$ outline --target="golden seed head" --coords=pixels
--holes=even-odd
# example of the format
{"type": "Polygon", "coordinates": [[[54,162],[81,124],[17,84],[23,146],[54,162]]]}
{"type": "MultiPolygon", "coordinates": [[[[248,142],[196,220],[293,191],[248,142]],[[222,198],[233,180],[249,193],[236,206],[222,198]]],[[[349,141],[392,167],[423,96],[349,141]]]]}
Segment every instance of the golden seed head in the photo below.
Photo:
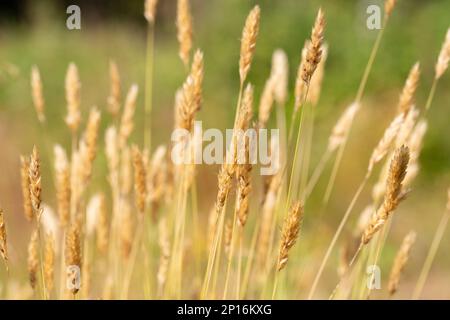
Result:
{"type": "Polygon", "coordinates": [[[390,164],[386,185],[386,190],[384,200],[381,206],[372,217],[370,222],[364,231],[361,238],[361,244],[368,244],[378,230],[384,225],[389,217],[398,206],[401,201],[405,199],[405,193],[401,190],[403,189],[402,184],[406,175],[409,159],[409,151],[408,147],[402,146],[396,150],[390,164]]]}
{"type": "Polygon", "coordinates": [[[284,106],[287,98],[288,79],[289,71],[288,59],[286,54],[282,49],[277,49],[274,53],[272,57],[272,65],[271,76],[274,80],[274,92],[273,90],[275,100],[280,106],[284,106]]]}
{"type": "Polygon", "coordinates": [[[192,17],[190,11],[190,7],[189,0],[178,0],[177,3],[177,37],[180,45],[179,50],[179,55],[183,63],[187,67],[189,63],[189,58],[190,52],[192,48],[192,36],[193,32],[192,27],[192,17]]]}
{"type": "Polygon", "coordinates": [[[414,243],[416,238],[416,234],[414,231],[410,231],[405,237],[397,254],[394,261],[389,278],[388,287],[389,294],[392,296],[398,289],[400,278],[401,275],[409,258],[411,249],[414,243]]]}
{"type": "Polygon", "coordinates": [[[261,96],[259,105],[258,110],[258,128],[265,128],[269,119],[271,111],[273,106],[274,100],[274,80],[271,76],[266,82],[261,96]]]}
{"type": "Polygon", "coordinates": [[[45,241],[44,264],[44,272],[46,291],[51,292],[53,288],[54,284],[54,271],[55,253],[54,238],[53,234],[49,233],[46,237],[45,241]]]}
{"type": "Polygon", "coordinates": [[[224,207],[225,202],[228,196],[229,190],[230,192],[234,172],[231,165],[224,163],[222,165],[218,175],[218,192],[216,200],[216,211],[217,215],[221,215],[224,207]]]}
{"type": "Polygon", "coordinates": [[[442,76],[448,67],[448,66],[450,59],[450,28],[449,28],[446,33],[446,37],[442,46],[435,68],[435,78],[438,79],[442,76]]]}
{"type": "Polygon", "coordinates": [[[255,49],[257,37],[259,29],[260,17],[260,7],[257,5],[252,9],[247,18],[242,33],[240,55],[239,68],[240,80],[242,86],[249,72],[255,49]]]}
{"type": "Polygon", "coordinates": [[[319,63],[321,59],[322,53],[322,47],[324,34],[325,20],[324,15],[322,9],[319,9],[312,31],[311,36],[311,40],[309,43],[307,50],[305,63],[303,68],[301,77],[305,83],[309,84],[311,78],[319,63]]]}
{"type": "Polygon", "coordinates": [[[414,103],[414,96],[418,86],[420,77],[420,65],[418,61],[411,69],[400,96],[398,107],[399,112],[407,114],[414,103]]]}
{"type": "Polygon", "coordinates": [[[138,86],[135,84],[130,87],[125,102],[124,108],[120,124],[119,135],[119,145],[122,149],[126,144],[127,140],[133,131],[134,125],[133,119],[136,107],[136,103],[138,91],[138,86]]]}
{"type": "Polygon", "coordinates": [[[322,56],[316,70],[311,78],[307,97],[306,102],[310,102],[313,106],[317,105],[320,95],[323,77],[324,75],[325,63],[327,58],[328,52],[328,47],[326,43],[322,47],[322,56]]]}
{"type": "Polygon", "coordinates": [[[193,127],[194,118],[196,113],[199,109],[198,100],[198,95],[196,95],[197,86],[198,82],[197,83],[192,74],[190,74],[185,81],[182,88],[181,92],[176,98],[176,127],[179,128],[184,129],[188,131],[192,131],[193,127]]]}
{"type": "Polygon", "coordinates": [[[72,132],[76,132],[79,126],[81,120],[80,109],[80,90],[81,86],[78,73],[78,69],[74,63],[70,63],[67,71],[65,83],[66,90],[66,94],[67,108],[68,112],[65,119],[66,123],[72,132]]]}
{"type": "Polygon", "coordinates": [[[38,151],[35,145],[33,151],[30,158],[29,175],[29,179],[30,183],[29,188],[30,192],[31,202],[33,209],[38,221],[40,220],[41,210],[41,181],[40,164],[40,160],[38,151]]]}
{"type": "Polygon", "coordinates": [[[252,84],[248,84],[245,89],[243,94],[242,103],[239,109],[239,112],[237,121],[237,125],[236,129],[241,130],[245,130],[249,128],[252,115],[253,103],[253,94],[254,92],[252,84]]]}
{"type": "MultiPolygon", "coordinates": [[[[163,199],[167,190],[168,170],[168,166],[165,160],[166,154],[166,148],[163,144],[156,149],[154,153],[148,170],[147,179],[147,186],[149,202],[153,205],[153,209],[158,206],[160,200],[163,199]]],[[[156,210],[152,210],[153,214],[156,210]]]]}
{"type": "Polygon", "coordinates": [[[38,116],[38,120],[41,122],[45,122],[44,106],[45,104],[43,93],[43,87],[41,79],[39,70],[37,66],[33,66],[31,72],[31,79],[32,97],[33,103],[38,116]]]}
{"type": "Polygon", "coordinates": [[[251,190],[251,175],[252,165],[250,161],[250,156],[249,145],[248,140],[245,147],[245,164],[239,164],[237,172],[238,176],[238,188],[236,210],[237,214],[238,224],[242,227],[244,227],[246,223],[248,218],[249,204],[249,197],[251,190]]]}
{"type": "Polygon", "coordinates": [[[136,145],[132,146],[132,151],[134,174],[135,198],[137,208],[142,215],[145,211],[147,191],[146,184],[146,170],[145,168],[142,154],[136,145]]]}
{"type": "Polygon", "coordinates": [[[303,70],[306,64],[306,59],[310,40],[306,40],[302,49],[301,53],[301,57],[299,66],[298,66],[294,92],[295,94],[295,103],[294,108],[295,112],[297,112],[301,106],[302,103],[306,92],[306,84],[302,78],[303,70]]]}
{"type": "Polygon", "coordinates": [[[196,111],[200,110],[202,101],[202,90],[204,69],[203,62],[203,53],[201,50],[197,50],[194,55],[194,56],[191,68],[191,74],[193,81],[193,92],[194,106],[194,110],[196,111]]]}
{"type": "Polygon", "coordinates": [[[22,191],[23,203],[24,212],[25,216],[28,221],[32,221],[34,215],[33,214],[33,209],[31,201],[30,189],[29,166],[29,161],[26,157],[22,156],[20,156],[21,167],[20,171],[21,175],[21,187],[22,191]]]}
{"type": "Polygon", "coordinates": [[[79,152],[81,162],[79,166],[79,170],[80,180],[83,186],[88,182],[91,176],[92,172],[93,162],[96,156],[98,138],[98,134],[100,122],[100,111],[95,107],[93,107],[90,112],[86,129],[82,139],[80,143],[79,152]]]}
{"type": "MultiPolygon", "coordinates": [[[[66,234],[65,243],[65,253],[64,251],[66,268],[75,266],[81,269],[82,265],[81,263],[82,259],[81,248],[81,236],[80,223],[76,221],[72,222],[66,234]]],[[[68,280],[73,283],[75,283],[79,280],[75,278],[78,275],[74,274],[68,273],[68,280]]],[[[72,286],[71,291],[74,295],[78,292],[79,288],[76,286],[72,286]]]]}
{"type": "Polygon", "coordinates": [[[404,144],[408,145],[411,148],[408,141],[409,140],[416,125],[417,120],[419,116],[419,111],[413,104],[408,112],[401,126],[396,138],[395,143],[395,147],[397,148],[404,144]]]}
{"type": "Polygon", "coordinates": [[[55,176],[56,187],[57,209],[61,226],[66,227],[69,221],[70,217],[70,203],[71,193],[70,170],[70,165],[68,161],[66,151],[59,145],[55,145],[54,149],[55,159],[55,168],[56,178],[55,176]]]}
{"type": "Polygon", "coordinates": [[[281,241],[278,260],[277,265],[277,270],[280,271],[286,266],[290,249],[293,247],[298,237],[303,216],[303,208],[301,205],[300,201],[296,201],[292,205],[288,214],[286,217],[283,225],[281,241]]]}
{"type": "Polygon", "coordinates": [[[352,125],[354,117],[360,107],[359,103],[353,103],[347,108],[338,120],[333,129],[328,142],[328,151],[331,152],[337,149],[344,142],[349,131],[352,125]]]}
{"type": "Polygon", "coordinates": [[[391,14],[395,6],[396,2],[396,0],[385,0],[385,8],[384,6],[386,16],[389,17],[391,14]]]}
{"type": "Polygon", "coordinates": [[[405,119],[405,114],[401,113],[396,116],[384,132],[383,136],[373,151],[371,157],[369,161],[368,170],[370,172],[372,171],[375,164],[381,161],[390,150],[393,145],[403,123],[405,119]]]}
{"type": "Polygon", "coordinates": [[[155,20],[156,10],[156,5],[157,7],[158,0],[145,0],[144,16],[148,23],[153,24],[154,24],[155,20]]]}
{"type": "Polygon", "coordinates": [[[28,267],[28,271],[30,284],[33,289],[35,289],[36,288],[39,263],[38,250],[38,234],[37,230],[34,230],[31,236],[31,238],[28,247],[28,261],[27,259],[28,267]]]}
{"type": "Polygon", "coordinates": [[[108,110],[115,118],[119,113],[120,109],[121,89],[121,83],[119,71],[117,65],[112,59],[109,64],[110,86],[110,92],[107,101],[108,106],[108,110]]]}
{"type": "Polygon", "coordinates": [[[4,215],[3,211],[0,207],[0,254],[6,263],[7,263],[8,259],[7,238],[6,227],[5,228],[4,215]]]}

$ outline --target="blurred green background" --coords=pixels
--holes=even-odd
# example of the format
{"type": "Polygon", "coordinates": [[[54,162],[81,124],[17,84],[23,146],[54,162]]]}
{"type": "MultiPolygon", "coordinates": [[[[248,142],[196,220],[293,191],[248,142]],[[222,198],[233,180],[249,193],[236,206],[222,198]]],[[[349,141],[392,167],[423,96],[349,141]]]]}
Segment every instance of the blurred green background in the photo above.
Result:
{"type": "MultiPolygon", "coordinates": [[[[64,77],[69,62],[74,61],[78,66],[82,83],[82,104],[84,117],[93,104],[103,110],[103,128],[111,121],[106,111],[106,100],[109,90],[108,62],[111,58],[117,62],[122,77],[123,95],[132,83],[137,83],[141,89],[137,112],[142,115],[145,56],[146,22],[143,16],[143,1],[47,1],[2,2],[0,17],[0,139],[2,154],[0,169],[0,202],[6,212],[13,213],[9,229],[27,230],[22,217],[19,170],[19,154],[29,154],[34,143],[46,151],[48,140],[68,146],[70,137],[63,120],[66,113],[64,94],[64,77]],[[29,80],[30,68],[35,64],[39,66],[44,86],[48,127],[42,128],[38,123],[31,101],[29,80]],[[70,31],[65,26],[67,4],[80,4],[82,29],[70,31]]],[[[312,166],[316,163],[325,148],[328,135],[337,118],[354,97],[377,32],[368,30],[365,23],[367,4],[382,4],[384,1],[346,0],[335,1],[303,0],[192,0],[194,32],[194,46],[203,49],[205,62],[204,105],[197,118],[204,121],[203,127],[229,128],[232,124],[238,89],[238,64],[241,30],[247,14],[255,4],[261,5],[261,27],[249,79],[255,86],[255,93],[258,98],[270,71],[271,55],[278,47],[286,51],[290,65],[288,115],[292,107],[292,91],[303,42],[308,37],[318,8],[324,8],[327,21],[325,37],[330,47],[321,97],[317,107],[312,166]]],[[[314,223],[330,170],[326,171],[308,205],[304,231],[307,236],[321,231],[324,246],[328,242],[354,191],[364,176],[368,158],[374,146],[394,114],[398,96],[411,66],[417,61],[421,62],[422,76],[417,95],[417,107],[422,108],[431,86],[435,62],[450,21],[450,0],[399,0],[388,26],[364,94],[362,112],[358,115],[330,203],[319,228],[314,223]]],[[[421,158],[421,170],[410,197],[401,207],[395,219],[382,267],[387,271],[402,237],[413,227],[418,232],[418,241],[399,296],[408,296],[408,291],[414,284],[428,247],[446,203],[450,177],[450,143],[449,137],[450,109],[450,77],[447,71],[439,83],[429,116],[429,128],[421,158]]],[[[176,0],[160,0],[157,11],[154,83],[154,107],[152,125],[154,145],[169,142],[173,119],[174,94],[184,80],[185,70],[178,56],[175,20],[176,0]]],[[[448,256],[450,232],[446,232],[424,296],[436,298],[450,297],[450,287],[441,285],[450,282],[450,260],[448,256]]],[[[201,167],[200,174],[201,209],[207,212],[215,197],[217,167],[201,167]]],[[[43,150],[44,200],[54,205],[51,177],[52,157],[43,150]]],[[[101,151],[96,164],[93,188],[105,184],[105,160],[101,151]]],[[[324,282],[324,290],[329,290],[335,278],[335,260],[328,271],[330,283],[324,282]]],[[[141,142],[142,117],[137,116],[134,141],[141,142]]],[[[370,199],[370,188],[366,189],[355,211],[362,209],[370,199]]],[[[299,254],[292,259],[304,260],[306,248],[300,245],[299,254]]],[[[11,239],[22,246],[22,234],[11,234],[11,239]]],[[[15,250],[19,260],[26,259],[22,250],[15,250]]],[[[319,260],[323,252],[323,245],[313,257],[319,260]]]]}

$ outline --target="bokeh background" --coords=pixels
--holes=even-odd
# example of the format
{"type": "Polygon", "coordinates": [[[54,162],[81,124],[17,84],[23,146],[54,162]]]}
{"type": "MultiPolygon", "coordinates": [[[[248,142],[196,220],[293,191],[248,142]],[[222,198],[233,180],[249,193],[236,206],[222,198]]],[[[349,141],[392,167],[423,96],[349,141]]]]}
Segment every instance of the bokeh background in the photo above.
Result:
{"type": "MultiPolygon", "coordinates": [[[[44,200],[54,207],[54,189],[51,176],[52,160],[47,141],[69,146],[70,135],[63,121],[66,111],[64,95],[64,77],[69,62],[76,62],[82,82],[82,108],[85,117],[92,104],[106,111],[106,100],[109,90],[108,64],[110,59],[117,61],[121,75],[124,95],[131,83],[138,83],[141,89],[137,114],[142,114],[145,61],[146,22],[143,16],[143,1],[121,1],[93,0],[77,1],[23,0],[0,2],[0,142],[2,154],[0,164],[0,204],[7,213],[11,256],[12,261],[25,266],[29,227],[23,218],[19,170],[19,154],[29,154],[34,143],[41,147],[43,166],[44,200]],[[35,64],[39,66],[44,86],[48,126],[43,128],[39,125],[32,105],[30,91],[30,68],[35,64]],[[66,7],[77,3],[81,9],[81,30],[66,29],[66,7]]],[[[377,32],[366,29],[365,21],[367,4],[382,4],[382,1],[350,0],[192,0],[194,31],[194,46],[203,49],[205,58],[204,105],[198,116],[204,127],[228,128],[232,126],[238,88],[238,64],[241,30],[248,12],[256,3],[261,6],[261,27],[249,80],[255,85],[255,93],[258,98],[270,71],[271,55],[276,48],[285,49],[290,63],[288,116],[292,107],[292,90],[304,40],[308,37],[318,8],[323,7],[327,19],[326,40],[330,46],[320,102],[317,107],[312,159],[313,168],[325,148],[327,138],[337,118],[354,97],[377,32]]],[[[309,270],[314,270],[356,188],[364,176],[369,155],[395,112],[397,99],[410,67],[417,61],[421,62],[422,76],[417,95],[417,106],[422,109],[431,86],[435,61],[450,21],[450,0],[400,0],[389,23],[370,77],[363,101],[363,108],[357,118],[329,206],[318,221],[320,203],[330,171],[329,166],[307,206],[304,229],[293,260],[303,266],[304,282],[293,288],[301,296],[310,286],[309,270]],[[313,249],[307,243],[311,238],[319,238],[319,245],[313,249]]],[[[402,204],[395,216],[391,234],[381,262],[382,278],[386,282],[392,260],[403,236],[411,229],[417,230],[418,239],[402,281],[398,297],[408,298],[447,201],[447,189],[450,185],[450,76],[447,71],[439,83],[429,117],[429,128],[420,160],[421,170],[408,200],[402,204]]],[[[184,80],[185,70],[178,56],[175,20],[176,0],[160,0],[157,11],[154,83],[154,107],[152,122],[154,145],[168,142],[173,124],[173,109],[174,93],[184,80]]],[[[424,293],[424,298],[450,298],[450,230],[444,237],[424,293]]],[[[199,173],[200,206],[204,218],[215,198],[217,168],[202,166],[199,173]]],[[[106,184],[105,160],[101,146],[91,189],[99,188],[106,184]]],[[[327,268],[320,290],[326,294],[336,282],[337,251],[327,268]]],[[[370,200],[370,188],[366,188],[354,212],[360,211],[370,200]]],[[[134,141],[141,143],[141,116],[137,116],[134,141]]],[[[111,120],[105,111],[102,121],[103,129],[111,120]]],[[[6,276],[2,267],[0,278],[6,276]]]]}

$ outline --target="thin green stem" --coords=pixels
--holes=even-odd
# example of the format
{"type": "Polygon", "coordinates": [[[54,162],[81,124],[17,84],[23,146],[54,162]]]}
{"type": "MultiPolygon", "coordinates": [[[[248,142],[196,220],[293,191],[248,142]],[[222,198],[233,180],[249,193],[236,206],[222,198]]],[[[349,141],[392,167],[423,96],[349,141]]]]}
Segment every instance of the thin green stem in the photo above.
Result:
{"type": "Polygon", "coordinates": [[[308,300],[312,299],[316,290],[319,281],[321,277],[324,270],[325,266],[338,239],[346,223],[355,204],[366,184],[371,174],[366,174],[364,179],[358,188],[351,201],[349,206],[346,211],[335,233],[322,261],[318,271],[314,279],[313,284],[310,291],[308,296],[308,300]]]}
{"type": "Polygon", "coordinates": [[[416,285],[413,292],[412,299],[415,300],[419,299],[423,290],[425,284],[432,265],[438,250],[440,244],[447,226],[450,216],[449,212],[444,212],[444,214],[440,221],[436,232],[433,239],[426,258],[424,264],[422,268],[416,285]]]}
{"type": "Polygon", "coordinates": [[[153,84],[153,74],[154,52],[154,26],[152,23],[148,23],[147,36],[146,62],[145,85],[145,110],[143,122],[144,124],[144,146],[147,150],[151,151],[151,120],[152,106],[153,84]]]}

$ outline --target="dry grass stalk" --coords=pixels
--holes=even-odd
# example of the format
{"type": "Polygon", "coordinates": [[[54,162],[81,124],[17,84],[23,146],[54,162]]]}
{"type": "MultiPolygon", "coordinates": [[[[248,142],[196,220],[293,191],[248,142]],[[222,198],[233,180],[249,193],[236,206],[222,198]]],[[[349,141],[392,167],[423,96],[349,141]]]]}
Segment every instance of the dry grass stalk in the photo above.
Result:
{"type": "Polygon", "coordinates": [[[157,7],[158,0],[145,0],[144,11],[144,16],[148,23],[152,24],[153,25],[155,21],[156,9],[156,5],[157,7]]]}
{"type": "Polygon", "coordinates": [[[240,107],[235,129],[234,127],[233,135],[230,147],[226,155],[226,160],[222,165],[218,175],[218,188],[219,188],[216,201],[216,209],[217,215],[221,213],[225,203],[226,199],[231,188],[232,180],[236,169],[237,159],[237,149],[239,131],[240,133],[247,129],[250,123],[253,100],[253,89],[250,84],[245,88],[241,109],[240,107]]]}
{"type": "Polygon", "coordinates": [[[408,144],[408,141],[413,131],[419,116],[419,110],[414,106],[412,106],[406,116],[397,135],[395,144],[396,148],[397,148],[404,144],[408,144]]]}
{"type": "Polygon", "coordinates": [[[134,236],[134,229],[131,206],[128,201],[124,200],[122,204],[120,215],[120,239],[122,256],[126,259],[128,259],[130,255],[132,247],[134,236]]]}
{"type": "Polygon", "coordinates": [[[29,175],[29,180],[30,184],[29,186],[31,202],[33,209],[38,221],[39,221],[42,213],[41,206],[41,181],[40,164],[40,160],[38,151],[35,145],[33,151],[30,158],[29,175]]]}
{"type": "Polygon", "coordinates": [[[82,275],[81,280],[81,296],[85,298],[85,299],[89,299],[90,298],[91,284],[91,263],[90,258],[86,255],[84,258],[82,266],[81,275],[82,275]]]}
{"type": "Polygon", "coordinates": [[[132,146],[132,151],[134,174],[135,200],[138,211],[142,214],[144,214],[146,205],[147,190],[146,181],[146,170],[145,168],[142,154],[136,145],[132,146]]]}
{"type": "MultiPolygon", "coordinates": [[[[73,267],[78,267],[81,271],[82,252],[81,254],[81,234],[80,225],[77,221],[71,222],[71,224],[66,235],[65,242],[65,253],[64,251],[66,268],[73,267]]],[[[72,285],[70,291],[74,294],[78,293],[79,288],[78,284],[80,280],[76,277],[80,275],[76,273],[71,273],[67,273],[68,280],[72,285]]]]}
{"type": "Polygon", "coordinates": [[[20,156],[21,168],[20,167],[21,179],[21,187],[22,191],[23,203],[24,212],[25,216],[28,221],[32,221],[34,215],[33,214],[33,209],[31,201],[30,188],[29,189],[30,184],[29,173],[29,161],[26,157],[22,156],[20,156]]]}
{"type": "Polygon", "coordinates": [[[224,233],[224,248],[225,254],[228,260],[232,259],[231,258],[231,253],[232,255],[231,249],[233,234],[233,224],[231,220],[232,219],[228,219],[225,224],[224,233]]]}
{"type": "Polygon", "coordinates": [[[446,35],[444,42],[439,55],[438,58],[435,68],[435,79],[439,79],[444,73],[448,67],[448,66],[450,59],[450,29],[448,29],[446,35]]]}
{"type": "Polygon", "coordinates": [[[2,257],[6,264],[7,264],[8,260],[7,238],[6,227],[5,228],[4,215],[3,211],[0,207],[0,253],[2,257]]]}
{"type": "Polygon", "coordinates": [[[181,91],[177,92],[175,107],[175,124],[177,128],[181,128],[190,131],[192,130],[195,113],[199,111],[201,107],[202,97],[203,71],[203,53],[198,49],[195,54],[190,73],[185,82],[181,91]]]}
{"type": "Polygon", "coordinates": [[[105,195],[101,192],[99,200],[100,200],[99,205],[98,219],[96,225],[96,242],[97,248],[100,253],[105,254],[108,247],[109,233],[108,216],[106,208],[106,202],[105,195]]]}
{"type": "Polygon", "coordinates": [[[44,109],[45,103],[43,93],[43,87],[41,79],[39,70],[37,66],[33,66],[31,72],[31,80],[32,98],[35,109],[37,113],[38,119],[41,122],[45,122],[45,118],[44,109]]]}
{"type": "Polygon", "coordinates": [[[280,106],[284,106],[287,98],[288,81],[289,71],[288,59],[286,54],[282,49],[277,49],[274,53],[272,57],[272,68],[270,77],[274,79],[274,83],[273,92],[275,100],[280,106]]]}
{"type": "Polygon", "coordinates": [[[44,260],[43,265],[44,263],[44,272],[45,282],[46,288],[48,292],[51,292],[54,286],[54,274],[55,252],[55,242],[53,234],[49,233],[46,237],[45,243],[44,260]]]}
{"type": "Polygon", "coordinates": [[[447,194],[448,195],[446,207],[447,212],[450,213],[450,189],[449,187],[447,194]]]}
{"type": "Polygon", "coordinates": [[[418,61],[411,69],[402,91],[399,99],[398,110],[403,113],[407,114],[414,103],[414,96],[418,86],[420,77],[420,65],[418,61]]]}
{"type": "Polygon", "coordinates": [[[389,278],[388,287],[388,291],[391,296],[395,294],[398,289],[400,277],[409,258],[411,248],[416,240],[416,234],[414,231],[410,231],[404,238],[400,248],[396,255],[391,271],[389,278]]]}
{"type": "Polygon", "coordinates": [[[401,114],[397,115],[390,124],[385,131],[382,138],[374,149],[370,158],[368,168],[368,172],[372,172],[374,165],[381,161],[391,149],[399,132],[401,127],[405,120],[405,114],[401,113],[401,114]]]}
{"type": "Polygon", "coordinates": [[[271,78],[267,79],[262,93],[260,99],[258,110],[258,128],[265,128],[267,125],[273,105],[274,101],[274,91],[275,89],[274,78],[270,77],[271,78]]]}
{"type": "Polygon", "coordinates": [[[124,147],[126,148],[123,148],[121,153],[120,168],[119,175],[120,187],[120,191],[121,195],[125,196],[130,194],[133,185],[132,170],[132,165],[131,152],[129,147],[124,147]]]}
{"type": "Polygon", "coordinates": [[[120,109],[121,89],[121,83],[119,71],[117,65],[115,61],[111,60],[109,64],[110,86],[110,91],[109,95],[107,99],[108,110],[115,118],[119,113],[120,109]]]}
{"type": "Polygon", "coordinates": [[[309,43],[307,50],[305,63],[302,70],[301,78],[305,83],[309,84],[310,80],[320,61],[322,56],[322,49],[325,21],[324,15],[322,9],[319,9],[312,31],[311,36],[311,40],[309,43]]]}
{"type": "Polygon", "coordinates": [[[396,0],[385,0],[385,7],[384,7],[386,18],[390,16],[391,15],[394,8],[396,4],[396,0]]]}
{"type": "Polygon", "coordinates": [[[167,169],[168,171],[167,164],[165,161],[166,151],[166,147],[161,144],[155,151],[148,169],[147,179],[148,201],[152,204],[153,208],[152,212],[155,219],[156,217],[155,212],[160,202],[163,198],[165,196],[165,192],[167,192],[168,174],[167,169]]]}
{"type": "Polygon", "coordinates": [[[138,86],[135,84],[130,87],[125,102],[124,108],[120,124],[119,135],[119,144],[122,149],[126,144],[127,140],[133,131],[134,125],[133,119],[136,107],[136,103],[138,91],[138,86]]]}
{"type": "Polygon", "coordinates": [[[118,188],[117,184],[119,181],[119,167],[120,161],[119,156],[120,156],[117,131],[115,126],[110,126],[112,127],[108,127],[105,133],[105,150],[108,168],[109,171],[108,180],[110,184],[113,188],[118,188]]]}
{"type": "Polygon", "coordinates": [[[54,149],[55,159],[55,171],[56,175],[55,179],[56,185],[57,211],[58,209],[59,220],[62,227],[66,227],[69,221],[70,217],[70,202],[71,194],[70,171],[70,167],[65,150],[59,145],[55,145],[54,149]]]}
{"type": "Polygon", "coordinates": [[[274,212],[277,202],[277,197],[280,190],[280,186],[282,182],[282,175],[279,173],[272,177],[272,178],[262,206],[261,227],[260,225],[258,244],[258,252],[257,256],[260,263],[264,263],[268,257],[271,238],[271,230],[273,226],[273,218],[274,212]]]}
{"type": "Polygon", "coordinates": [[[349,130],[351,128],[352,122],[356,113],[360,107],[360,103],[352,103],[344,112],[339,119],[335,125],[329,138],[328,143],[328,152],[332,152],[336,150],[340,146],[344,143],[349,130]]]}
{"type": "Polygon", "coordinates": [[[309,40],[306,40],[302,49],[301,53],[301,57],[298,69],[297,68],[297,73],[294,92],[295,96],[294,108],[295,112],[297,112],[301,106],[304,97],[306,93],[306,84],[302,78],[303,70],[306,64],[307,51],[308,51],[309,44],[309,40]]]}
{"type": "Polygon", "coordinates": [[[293,247],[298,237],[303,216],[303,208],[301,205],[300,201],[296,201],[291,207],[289,212],[284,222],[282,231],[282,235],[277,266],[277,270],[280,271],[286,266],[288,259],[290,249],[293,247]]]}
{"type": "Polygon", "coordinates": [[[259,6],[255,6],[251,11],[246,19],[242,34],[239,65],[240,82],[242,86],[249,72],[254,53],[256,46],[256,42],[259,29],[260,17],[260,10],[259,6]]]}
{"type": "Polygon", "coordinates": [[[192,32],[193,34],[192,25],[192,17],[190,11],[190,7],[189,0],[177,0],[177,36],[179,44],[179,55],[185,66],[187,67],[189,63],[189,58],[190,52],[192,48],[192,32]]]}
{"type": "Polygon", "coordinates": [[[241,227],[244,227],[246,223],[248,218],[249,204],[249,198],[251,190],[251,175],[252,165],[250,162],[250,155],[249,144],[247,141],[246,146],[246,163],[238,165],[238,169],[237,171],[238,175],[237,180],[238,178],[237,202],[236,207],[236,213],[238,225],[241,227]]]}
{"type": "Polygon", "coordinates": [[[176,104],[177,108],[176,113],[176,128],[184,129],[188,131],[192,131],[195,114],[198,110],[196,109],[194,89],[195,89],[195,82],[193,77],[190,74],[183,85],[182,91],[178,101],[176,104]]]}
{"type": "Polygon", "coordinates": [[[28,267],[28,271],[30,284],[33,289],[36,289],[38,270],[39,265],[38,246],[38,234],[37,230],[34,230],[31,236],[31,238],[28,247],[28,261],[27,259],[28,267]]]}
{"type": "Polygon", "coordinates": [[[158,228],[159,233],[158,242],[160,250],[160,257],[158,271],[157,273],[158,291],[161,297],[167,278],[167,274],[169,265],[170,255],[170,243],[168,231],[167,222],[165,218],[162,218],[159,224],[159,230],[158,228]]]}
{"type": "Polygon", "coordinates": [[[420,168],[419,159],[420,153],[422,149],[423,142],[423,138],[427,130],[427,124],[426,120],[421,120],[416,126],[409,139],[407,143],[409,147],[410,151],[410,162],[408,170],[404,180],[404,186],[406,187],[410,186],[418,174],[420,168]]]}
{"type": "Polygon", "coordinates": [[[234,172],[232,166],[225,163],[222,165],[218,175],[218,192],[215,205],[217,215],[221,214],[223,209],[229,192],[231,188],[232,180],[234,172]]]}
{"type": "Polygon", "coordinates": [[[314,106],[317,105],[320,95],[322,84],[322,82],[325,70],[325,63],[327,58],[328,52],[328,47],[326,43],[322,45],[322,56],[320,61],[315,72],[311,78],[308,94],[305,101],[310,103],[314,106]]]}
{"type": "Polygon", "coordinates": [[[68,112],[65,119],[66,123],[73,133],[77,131],[81,120],[80,109],[80,90],[81,86],[78,73],[78,69],[74,63],[70,63],[67,72],[65,81],[66,93],[67,108],[68,112]]]}
{"type": "Polygon", "coordinates": [[[96,156],[97,149],[98,135],[100,120],[100,112],[95,106],[90,112],[86,129],[83,138],[80,143],[79,153],[81,162],[80,169],[78,173],[83,187],[89,180],[92,174],[92,170],[93,162],[96,156]]]}
{"type": "Polygon", "coordinates": [[[191,74],[194,82],[193,87],[193,95],[194,105],[193,109],[196,111],[200,111],[202,100],[202,90],[204,73],[203,52],[199,49],[195,52],[191,68],[191,74]]]}
{"type": "Polygon", "coordinates": [[[253,102],[253,86],[250,84],[248,84],[245,89],[242,100],[241,106],[240,106],[235,127],[233,129],[233,135],[231,143],[228,151],[226,155],[226,162],[232,166],[233,173],[236,169],[236,163],[245,163],[245,132],[250,126],[252,116],[253,102]]]}
{"type": "Polygon", "coordinates": [[[395,151],[393,158],[392,158],[386,183],[386,192],[383,204],[381,206],[372,217],[370,222],[364,231],[361,238],[361,244],[368,244],[375,234],[386,222],[389,217],[394,211],[402,200],[406,197],[402,189],[402,183],[406,175],[409,159],[409,151],[408,147],[402,146],[395,151]]]}
{"type": "Polygon", "coordinates": [[[216,233],[217,228],[218,216],[215,205],[210,210],[208,216],[207,234],[206,237],[207,248],[211,248],[212,244],[213,244],[214,236],[216,233]]]}

